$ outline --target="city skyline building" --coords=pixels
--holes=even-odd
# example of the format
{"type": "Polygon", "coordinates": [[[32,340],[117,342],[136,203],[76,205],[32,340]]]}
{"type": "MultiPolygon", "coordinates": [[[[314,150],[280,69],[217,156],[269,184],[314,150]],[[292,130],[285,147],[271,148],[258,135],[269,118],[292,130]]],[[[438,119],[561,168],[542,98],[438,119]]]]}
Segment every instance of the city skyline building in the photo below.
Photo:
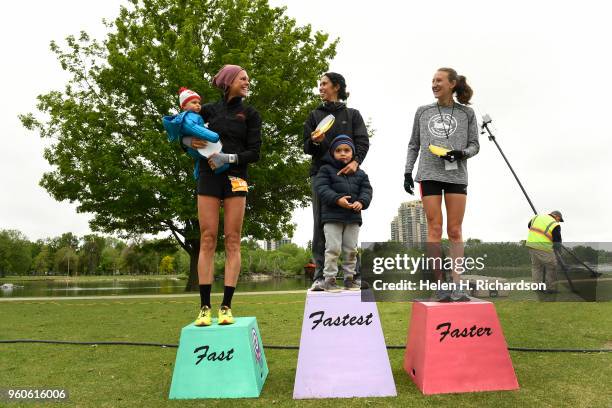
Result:
{"type": "Polygon", "coordinates": [[[398,214],[393,219],[391,223],[391,241],[401,242],[411,246],[426,242],[427,238],[427,222],[421,199],[412,201],[402,202],[398,210],[398,214]]]}

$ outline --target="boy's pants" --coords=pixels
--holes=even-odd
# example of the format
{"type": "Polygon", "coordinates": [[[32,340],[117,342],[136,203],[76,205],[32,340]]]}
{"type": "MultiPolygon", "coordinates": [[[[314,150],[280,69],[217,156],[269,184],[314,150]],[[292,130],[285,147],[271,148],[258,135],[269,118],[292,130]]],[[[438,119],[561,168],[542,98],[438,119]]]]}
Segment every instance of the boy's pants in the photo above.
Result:
{"type": "Polygon", "coordinates": [[[336,277],[338,273],[338,266],[337,261],[342,251],[342,267],[344,278],[354,276],[357,259],[357,248],[359,231],[360,227],[358,223],[347,224],[339,223],[326,223],[323,228],[325,237],[325,258],[323,274],[325,278],[336,277]]]}

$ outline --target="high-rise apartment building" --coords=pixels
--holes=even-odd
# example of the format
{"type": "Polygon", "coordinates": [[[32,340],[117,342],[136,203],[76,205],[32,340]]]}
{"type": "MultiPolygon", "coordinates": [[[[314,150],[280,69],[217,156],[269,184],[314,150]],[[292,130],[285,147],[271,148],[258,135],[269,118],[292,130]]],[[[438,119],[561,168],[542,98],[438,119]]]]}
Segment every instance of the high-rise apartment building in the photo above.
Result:
{"type": "Polygon", "coordinates": [[[391,223],[391,240],[404,243],[408,245],[414,245],[426,242],[427,238],[427,223],[425,214],[421,200],[416,200],[402,203],[398,210],[398,214],[391,223]]]}

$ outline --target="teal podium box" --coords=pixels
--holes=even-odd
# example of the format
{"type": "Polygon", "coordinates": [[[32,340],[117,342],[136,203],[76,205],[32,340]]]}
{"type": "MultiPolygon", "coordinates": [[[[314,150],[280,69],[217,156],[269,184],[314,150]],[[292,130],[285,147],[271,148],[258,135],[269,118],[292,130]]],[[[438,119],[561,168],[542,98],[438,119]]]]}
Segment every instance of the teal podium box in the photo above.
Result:
{"type": "Polygon", "coordinates": [[[205,327],[198,327],[191,324],[182,328],[169,395],[170,399],[238,398],[254,398],[259,397],[268,373],[268,369],[262,342],[255,316],[235,318],[235,323],[231,325],[217,325],[217,319],[213,319],[213,325],[205,327]]]}

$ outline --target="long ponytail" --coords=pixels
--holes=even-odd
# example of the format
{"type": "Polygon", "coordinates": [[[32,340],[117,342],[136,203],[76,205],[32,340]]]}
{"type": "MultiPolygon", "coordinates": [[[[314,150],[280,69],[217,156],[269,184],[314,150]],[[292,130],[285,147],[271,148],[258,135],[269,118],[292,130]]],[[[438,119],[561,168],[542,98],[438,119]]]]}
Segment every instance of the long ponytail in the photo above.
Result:
{"type": "Polygon", "coordinates": [[[451,68],[444,67],[437,70],[440,71],[447,72],[449,81],[457,81],[453,91],[456,95],[457,99],[461,104],[468,105],[470,104],[470,100],[473,95],[473,90],[468,84],[465,76],[456,74],[458,73],[455,70],[451,68]]]}

